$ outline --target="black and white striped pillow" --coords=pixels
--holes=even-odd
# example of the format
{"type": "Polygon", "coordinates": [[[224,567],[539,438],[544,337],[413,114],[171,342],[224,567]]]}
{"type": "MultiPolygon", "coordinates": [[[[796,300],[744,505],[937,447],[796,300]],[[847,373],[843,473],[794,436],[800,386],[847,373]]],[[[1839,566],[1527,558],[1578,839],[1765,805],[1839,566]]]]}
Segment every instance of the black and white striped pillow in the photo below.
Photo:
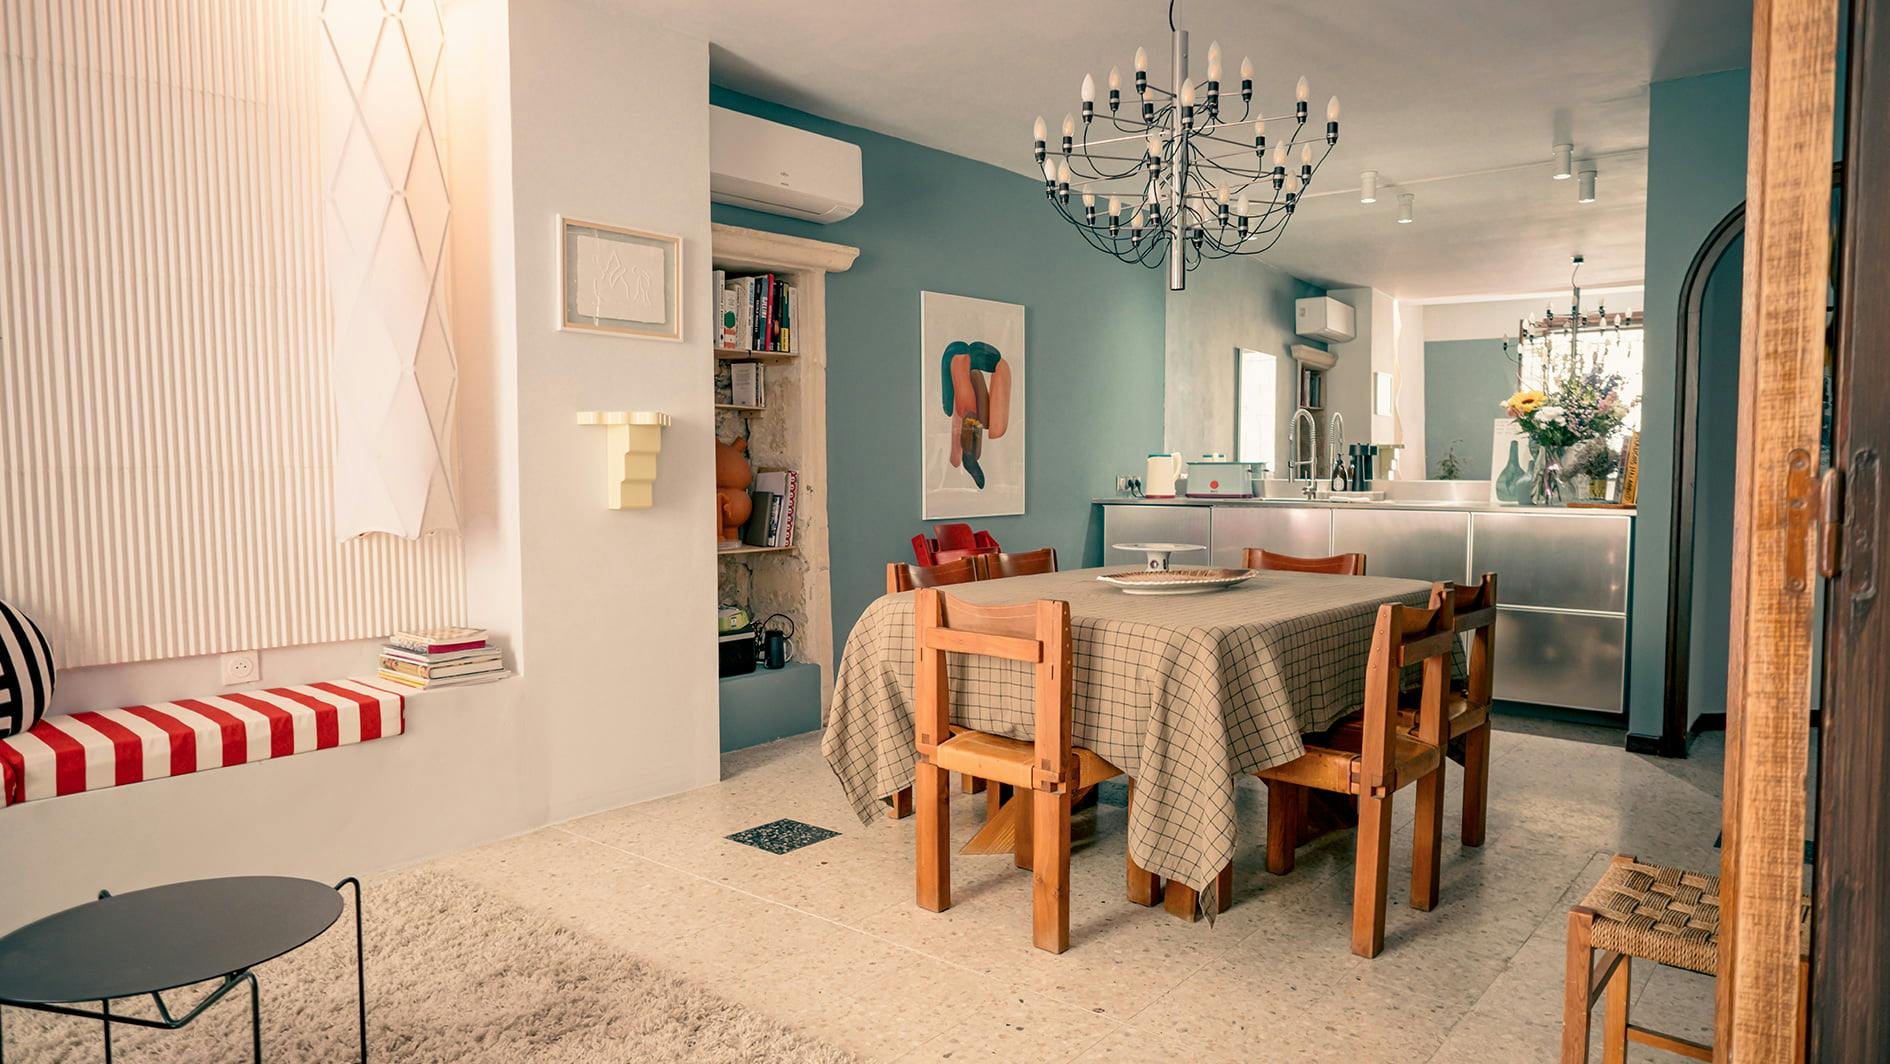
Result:
{"type": "Polygon", "coordinates": [[[33,621],[3,600],[0,600],[0,738],[27,731],[43,716],[52,698],[55,679],[54,663],[49,644],[33,621]]]}

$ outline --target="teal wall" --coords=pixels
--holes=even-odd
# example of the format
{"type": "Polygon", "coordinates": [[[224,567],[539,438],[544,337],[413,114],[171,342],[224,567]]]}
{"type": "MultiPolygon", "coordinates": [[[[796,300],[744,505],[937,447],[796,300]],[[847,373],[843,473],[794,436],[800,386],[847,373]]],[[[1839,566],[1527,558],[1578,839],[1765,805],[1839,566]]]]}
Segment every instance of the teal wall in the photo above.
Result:
{"type": "Polygon", "coordinates": [[[1732,541],[1742,302],[1743,238],[1730,246],[1709,275],[1702,301],[1698,390],[1701,415],[1696,434],[1697,464],[1694,497],[1694,591],[1691,611],[1688,724],[1704,713],[1725,713],[1731,608],[1732,541]]]}
{"type": "Polygon", "coordinates": [[[1454,442],[1461,462],[1460,480],[1490,480],[1492,423],[1499,415],[1498,405],[1511,395],[1514,374],[1502,338],[1426,342],[1424,373],[1425,397],[1425,453],[1429,467],[1424,476],[1437,477],[1438,463],[1454,442]]]}
{"type": "Polygon", "coordinates": [[[819,225],[717,204],[711,212],[717,222],[848,244],[861,249],[852,270],[830,277],[828,293],[828,504],[836,648],[864,608],[884,590],[885,563],[911,560],[909,538],[929,526],[920,517],[918,416],[920,411],[919,292],[927,290],[1023,304],[1026,308],[1027,494],[1025,515],[975,519],[1010,550],[1054,546],[1066,568],[1100,556],[1099,527],[1092,528],[1092,496],[1113,493],[1115,474],[1138,471],[1163,439],[1164,285],[1160,273],[1123,264],[1094,251],[1044,203],[1040,183],[1011,172],[711,86],[711,103],[859,144],[863,155],[865,205],[850,220],[819,225]]]}
{"type": "MultiPolygon", "coordinates": [[[[1681,287],[1691,261],[1710,231],[1745,198],[1748,72],[1740,70],[1653,83],[1651,87],[1645,250],[1646,297],[1643,425],[1631,610],[1630,733],[1652,737],[1661,734],[1671,526],[1676,348],[1681,287]]],[[[1729,579],[1729,570],[1695,587],[1696,601],[1712,601],[1719,593],[1712,585],[1729,579]]],[[[1701,424],[1733,417],[1735,409],[1701,411],[1701,424]]],[[[1716,455],[1701,451],[1701,468],[1732,461],[1732,454],[1716,455]]]]}

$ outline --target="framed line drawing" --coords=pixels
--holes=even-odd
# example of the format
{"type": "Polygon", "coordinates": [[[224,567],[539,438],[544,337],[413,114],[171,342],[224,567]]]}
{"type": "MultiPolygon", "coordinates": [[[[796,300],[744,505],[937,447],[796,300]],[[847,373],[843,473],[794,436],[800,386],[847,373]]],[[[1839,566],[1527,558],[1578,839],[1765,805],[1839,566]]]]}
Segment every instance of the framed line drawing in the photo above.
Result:
{"type": "Polygon", "coordinates": [[[558,216],[559,267],[558,329],[680,341],[684,309],[681,305],[681,243],[678,237],[558,216]]]}

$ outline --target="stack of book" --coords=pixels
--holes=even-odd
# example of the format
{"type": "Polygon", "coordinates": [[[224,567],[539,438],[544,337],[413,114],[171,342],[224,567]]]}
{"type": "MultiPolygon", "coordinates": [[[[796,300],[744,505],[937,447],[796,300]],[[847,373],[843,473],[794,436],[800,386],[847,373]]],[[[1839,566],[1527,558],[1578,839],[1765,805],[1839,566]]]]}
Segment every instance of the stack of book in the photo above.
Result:
{"type": "Polygon", "coordinates": [[[500,650],[489,645],[483,628],[441,627],[395,632],[384,645],[379,666],[379,677],[417,690],[480,682],[498,678],[504,671],[500,650]]]}
{"type": "Polygon", "coordinates": [[[794,329],[798,314],[798,296],[793,285],[773,274],[749,277],[728,278],[720,286],[720,300],[717,324],[718,347],[727,350],[746,350],[781,353],[794,353],[794,329]]]}
{"type": "Polygon", "coordinates": [[[795,544],[796,500],[798,493],[798,472],[793,470],[767,470],[756,473],[752,489],[753,509],[749,520],[743,529],[742,540],[745,545],[764,547],[791,547],[795,544]]]}

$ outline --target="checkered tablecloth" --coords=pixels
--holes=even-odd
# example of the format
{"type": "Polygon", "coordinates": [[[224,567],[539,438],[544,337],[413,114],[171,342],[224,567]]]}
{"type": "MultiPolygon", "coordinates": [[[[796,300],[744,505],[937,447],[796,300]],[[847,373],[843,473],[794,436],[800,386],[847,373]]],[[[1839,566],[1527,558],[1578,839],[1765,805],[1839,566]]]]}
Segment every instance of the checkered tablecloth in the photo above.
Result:
{"type": "MultiPolygon", "coordinates": [[[[1075,648],[1073,739],[1121,768],[1137,782],[1127,841],[1130,855],[1148,871],[1204,891],[1235,853],[1237,776],[1293,760],[1303,753],[1301,734],[1323,730],[1360,705],[1376,613],[1383,603],[1425,606],[1430,585],[1414,580],[1265,571],[1233,590],[1186,596],[1130,596],[1095,579],[1118,566],[951,586],[944,592],[981,605],[1049,598],[1070,602],[1075,648]]],[[[823,751],[862,820],[885,815],[880,800],[915,779],[913,593],[883,596],[868,607],[848,637],[823,740],[823,751]]],[[[1031,673],[1020,663],[951,654],[952,721],[979,730],[1024,740],[1034,735],[1031,673]]]]}

